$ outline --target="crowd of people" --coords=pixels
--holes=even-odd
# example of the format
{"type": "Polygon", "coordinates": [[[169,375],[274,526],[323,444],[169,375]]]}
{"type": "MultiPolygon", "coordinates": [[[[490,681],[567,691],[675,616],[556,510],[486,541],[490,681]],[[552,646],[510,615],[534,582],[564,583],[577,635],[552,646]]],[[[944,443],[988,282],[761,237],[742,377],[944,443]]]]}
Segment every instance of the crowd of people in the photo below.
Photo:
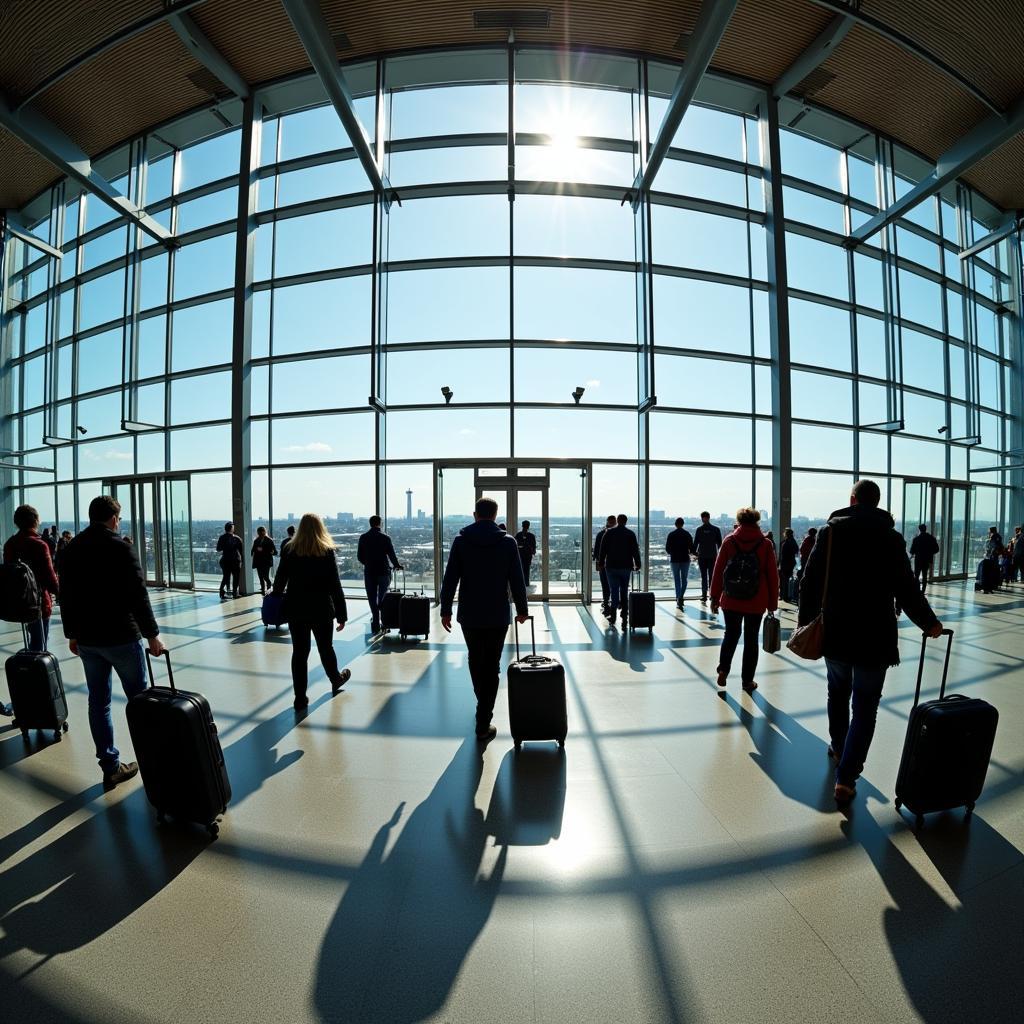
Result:
{"type": "MultiPolygon", "coordinates": [[[[829,755],[835,762],[835,798],[840,804],[851,800],[868,752],[887,668],[898,663],[897,616],[901,609],[928,635],[937,636],[942,628],[924,597],[938,545],[922,524],[908,551],[889,513],[879,508],[880,490],[872,480],[862,480],[853,487],[849,505],[832,513],[825,527],[809,530],[800,543],[787,527],[777,548],[772,532],[762,532],[756,508],[739,509],[733,531],[724,536],[705,511],[692,535],[680,517],[664,543],[672,569],[677,607],[682,609],[691,565],[699,570],[702,600],[726,624],[714,682],[726,687],[740,638],[744,639],[739,682],[745,692],[755,691],[761,622],[787,598],[798,603],[798,624],[804,626],[829,607],[824,652],[828,684],[829,755]]],[[[89,526],[75,537],[52,526],[40,532],[37,510],[24,504],[14,514],[15,533],[3,547],[4,563],[23,562],[34,576],[40,597],[37,617],[25,625],[29,651],[46,651],[54,602],[59,600],[63,630],[72,654],[81,658],[86,678],[89,724],[105,785],[113,786],[136,775],[137,763],[123,761],[115,744],[110,707],[114,672],[128,698],[146,688],[143,640],[154,657],[165,652],[137,553],[119,532],[121,505],[103,494],[89,504],[89,526]]],[[[497,521],[498,503],[486,497],[476,503],[473,522],[452,541],[439,598],[441,623],[450,632],[455,602],[467,649],[469,671],[477,700],[476,735],[484,743],[496,734],[492,721],[504,646],[514,607],[516,622],[527,620],[527,585],[537,542],[526,520],[514,537],[497,521]]],[[[249,553],[263,593],[287,598],[287,616],[292,642],[291,668],[296,712],[306,709],[308,660],[313,640],[334,694],[352,677],[338,665],[331,633],[342,630],[349,618],[332,539],[319,515],[306,513],[277,548],[264,527],[259,527],[249,553]]],[[[611,625],[628,626],[630,577],[642,569],[639,539],[624,514],[608,517],[591,551],[602,586],[602,611],[611,625]]],[[[358,545],[373,633],[381,629],[381,607],[395,571],[403,568],[378,516],[373,516],[358,545]]],[[[219,596],[239,595],[244,545],[229,521],[217,544],[223,574],[219,596]]],[[[1021,526],[1007,545],[992,526],[986,555],[1003,560],[1008,579],[1020,574],[1024,551],[1021,526]]]]}

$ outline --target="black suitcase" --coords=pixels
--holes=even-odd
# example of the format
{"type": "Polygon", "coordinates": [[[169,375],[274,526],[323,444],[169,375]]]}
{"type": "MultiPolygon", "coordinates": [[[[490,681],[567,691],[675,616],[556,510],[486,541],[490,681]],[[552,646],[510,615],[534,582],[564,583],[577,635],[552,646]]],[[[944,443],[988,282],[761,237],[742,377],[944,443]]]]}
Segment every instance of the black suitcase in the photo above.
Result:
{"type": "MultiPolygon", "coordinates": [[[[652,633],[655,619],[655,594],[651,592],[646,592],[630,589],[627,600],[630,631],[640,628],[648,628],[652,633]]],[[[639,582],[640,575],[639,571],[636,575],[639,582]]]]}
{"type": "Polygon", "coordinates": [[[403,594],[399,604],[398,626],[400,637],[403,641],[410,635],[422,635],[425,639],[429,637],[431,608],[431,600],[423,594],[403,594]]]}
{"type": "Polygon", "coordinates": [[[30,730],[53,730],[55,741],[61,741],[62,733],[68,731],[68,709],[59,664],[55,656],[48,652],[33,652],[28,650],[28,636],[23,624],[25,649],[9,657],[4,665],[11,698],[14,724],[26,739],[30,730]]]}
{"type": "Polygon", "coordinates": [[[524,740],[557,740],[559,747],[564,747],[567,731],[567,717],[564,667],[556,659],[536,654],[534,623],[533,616],[529,616],[531,631],[532,654],[524,658],[520,658],[518,631],[518,623],[513,624],[516,652],[516,659],[508,665],[507,673],[510,726],[516,751],[520,749],[524,740]]]}
{"type": "Polygon", "coordinates": [[[380,624],[382,629],[398,629],[400,624],[399,607],[405,588],[405,577],[403,572],[402,589],[391,589],[385,594],[380,606],[380,624]]]}
{"type": "Polygon", "coordinates": [[[984,558],[980,561],[977,569],[975,590],[990,594],[1000,587],[1000,573],[997,559],[984,558]]]}
{"type": "Polygon", "coordinates": [[[982,791],[993,745],[998,718],[998,711],[984,700],[957,695],[945,696],[953,631],[945,628],[942,633],[948,638],[939,699],[919,703],[927,638],[922,636],[922,648],[914,704],[911,712],[895,790],[895,806],[898,812],[903,805],[916,816],[916,825],[921,826],[924,814],[964,806],[969,816],[982,791]]]}
{"type": "Polygon", "coordinates": [[[204,825],[214,838],[218,833],[217,817],[225,811],[232,794],[217,729],[206,698],[200,694],[175,689],[169,655],[166,651],[169,687],[156,687],[149,651],[146,655],[151,687],[132,697],[127,706],[127,720],[147,797],[156,810],[159,822],[167,816],[204,825]]]}
{"type": "Polygon", "coordinates": [[[770,610],[763,621],[762,646],[763,650],[767,653],[777,653],[781,648],[781,628],[780,621],[770,610]]]}
{"type": "Polygon", "coordinates": [[[276,595],[268,592],[263,599],[261,611],[262,623],[267,627],[271,626],[280,627],[286,625],[288,621],[286,607],[286,595],[276,595]]]}

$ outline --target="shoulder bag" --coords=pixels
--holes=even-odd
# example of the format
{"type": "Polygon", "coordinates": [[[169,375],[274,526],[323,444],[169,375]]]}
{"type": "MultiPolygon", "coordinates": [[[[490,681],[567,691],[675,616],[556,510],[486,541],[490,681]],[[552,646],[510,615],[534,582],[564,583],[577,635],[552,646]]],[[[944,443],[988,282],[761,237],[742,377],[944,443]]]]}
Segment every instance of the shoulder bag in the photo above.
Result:
{"type": "Polygon", "coordinates": [[[794,630],[787,643],[787,648],[800,658],[813,661],[821,658],[823,654],[824,634],[824,617],[829,581],[833,532],[830,528],[826,549],[826,564],[820,609],[816,617],[809,623],[794,630]]]}

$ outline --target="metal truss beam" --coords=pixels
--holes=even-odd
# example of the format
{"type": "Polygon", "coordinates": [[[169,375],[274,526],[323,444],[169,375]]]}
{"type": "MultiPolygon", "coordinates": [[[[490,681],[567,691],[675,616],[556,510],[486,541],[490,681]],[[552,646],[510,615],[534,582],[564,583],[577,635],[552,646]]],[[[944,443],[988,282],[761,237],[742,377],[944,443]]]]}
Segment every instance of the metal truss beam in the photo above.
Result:
{"type": "Polygon", "coordinates": [[[630,199],[635,212],[644,196],[650,192],[653,181],[671,146],[677,130],[724,34],[739,0],[704,0],[693,32],[689,40],[686,58],[670,99],[669,105],[643,171],[635,178],[630,199]]]}
{"type": "Polygon", "coordinates": [[[371,144],[354,108],[353,96],[339,66],[333,41],[318,0],[282,0],[282,4],[289,17],[314,69],[345,129],[374,191],[379,195],[386,206],[390,205],[393,193],[390,183],[377,164],[371,144]]]}
{"type": "Polygon", "coordinates": [[[0,124],[29,147],[49,161],[64,175],[75,181],[123,217],[164,245],[170,246],[174,244],[173,236],[143,210],[116,189],[94,169],[87,154],[59,129],[40,115],[30,110],[15,113],[4,95],[0,94],[0,124]]]}
{"type": "Polygon", "coordinates": [[[188,50],[229,90],[236,96],[243,100],[248,98],[250,90],[248,84],[215,47],[189,14],[182,12],[171,14],[167,19],[188,50]]]}
{"type": "Polygon", "coordinates": [[[58,249],[32,235],[13,215],[10,211],[0,211],[0,227],[5,228],[8,235],[18,239],[27,245],[48,256],[60,260],[64,254],[58,249]]]}
{"type": "Polygon", "coordinates": [[[775,82],[772,87],[772,95],[778,99],[789,93],[812,71],[825,61],[854,25],[854,19],[845,15],[836,15],[804,51],[775,82]]]}
{"type": "Polygon", "coordinates": [[[844,244],[852,249],[929,197],[933,196],[958,178],[980,160],[984,158],[1024,129],[1024,95],[1013,104],[1005,115],[992,115],[976,126],[939,157],[934,170],[903,196],[868,220],[845,240],[844,244]]]}
{"type": "Polygon", "coordinates": [[[1024,212],[1016,211],[1001,225],[981,238],[972,245],[960,251],[959,256],[961,260],[976,256],[1011,234],[1016,230],[1019,222],[1024,222],[1024,212]]]}

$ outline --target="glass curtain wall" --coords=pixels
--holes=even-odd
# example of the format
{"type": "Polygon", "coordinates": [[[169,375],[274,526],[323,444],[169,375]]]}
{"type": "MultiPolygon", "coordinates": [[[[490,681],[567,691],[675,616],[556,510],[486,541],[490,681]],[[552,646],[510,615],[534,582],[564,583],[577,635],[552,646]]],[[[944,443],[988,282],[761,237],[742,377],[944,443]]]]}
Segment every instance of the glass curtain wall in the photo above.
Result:
{"type": "MultiPolygon", "coordinates": [[[[415,587],[432,587],[433,459],[583,459],[594,462],[593,519],[623,511],[641,528],[654,590],[670,587],[663,540],[678,514],[692,527],[703,509],[725,527],[739,505],[754,504],[774,528],[773,420],[765,189],[757,91],[707,77],[676,136],[650,196],[649,252],[638,250],[635,215],[623,199],[664,116],[678,67],[633,57],[517,48],[398,56],[346,68],[358,115],[401,202],[386,207],[374,196],[337,115],[312,81],[282,86],[260,128],[250,365],[251,433],[251,529],[264,524],[278,541],[305,510],[323,514],[339,545],[339,565],[350,584],[360,579],[354,542],[375,510],[384,515],[415,587]]],[[[798,537],[842,503],[855,476],[876,477],[902,529],[903,477],[961,481],[973,487],[968,535],[978,543],[990,524],[1009,527],[1011,479],[1000,467],[1017,442],[1020,408],[1012,374],[1020,344],[1016,237],[962,262],[957,254],[992,229],[1003,214],[958,185],[850,253],[842,238],[928,172],[927,164],[893,144],[823,115],[781,130],[792,392],[792,523],[798,537]]],[[[56,188],[32,205],[35,235],[63,250],[58,262],[12,240],[4,264],[1,448],[34,471],[9,475],[12,501],[28,500],[60,528],[79,529],[102,479],[136,473],[191,472],[195,569],[200,585],[218,577],[213,545],[231,511],[231,401],[240,128],[173,146],[159,132],[109,157],[113,182],[179,238],[171,251],[121,221],[98,200],[56,188]]],[[[552,504],[552,521],[580,513],[552,504]]]]}

